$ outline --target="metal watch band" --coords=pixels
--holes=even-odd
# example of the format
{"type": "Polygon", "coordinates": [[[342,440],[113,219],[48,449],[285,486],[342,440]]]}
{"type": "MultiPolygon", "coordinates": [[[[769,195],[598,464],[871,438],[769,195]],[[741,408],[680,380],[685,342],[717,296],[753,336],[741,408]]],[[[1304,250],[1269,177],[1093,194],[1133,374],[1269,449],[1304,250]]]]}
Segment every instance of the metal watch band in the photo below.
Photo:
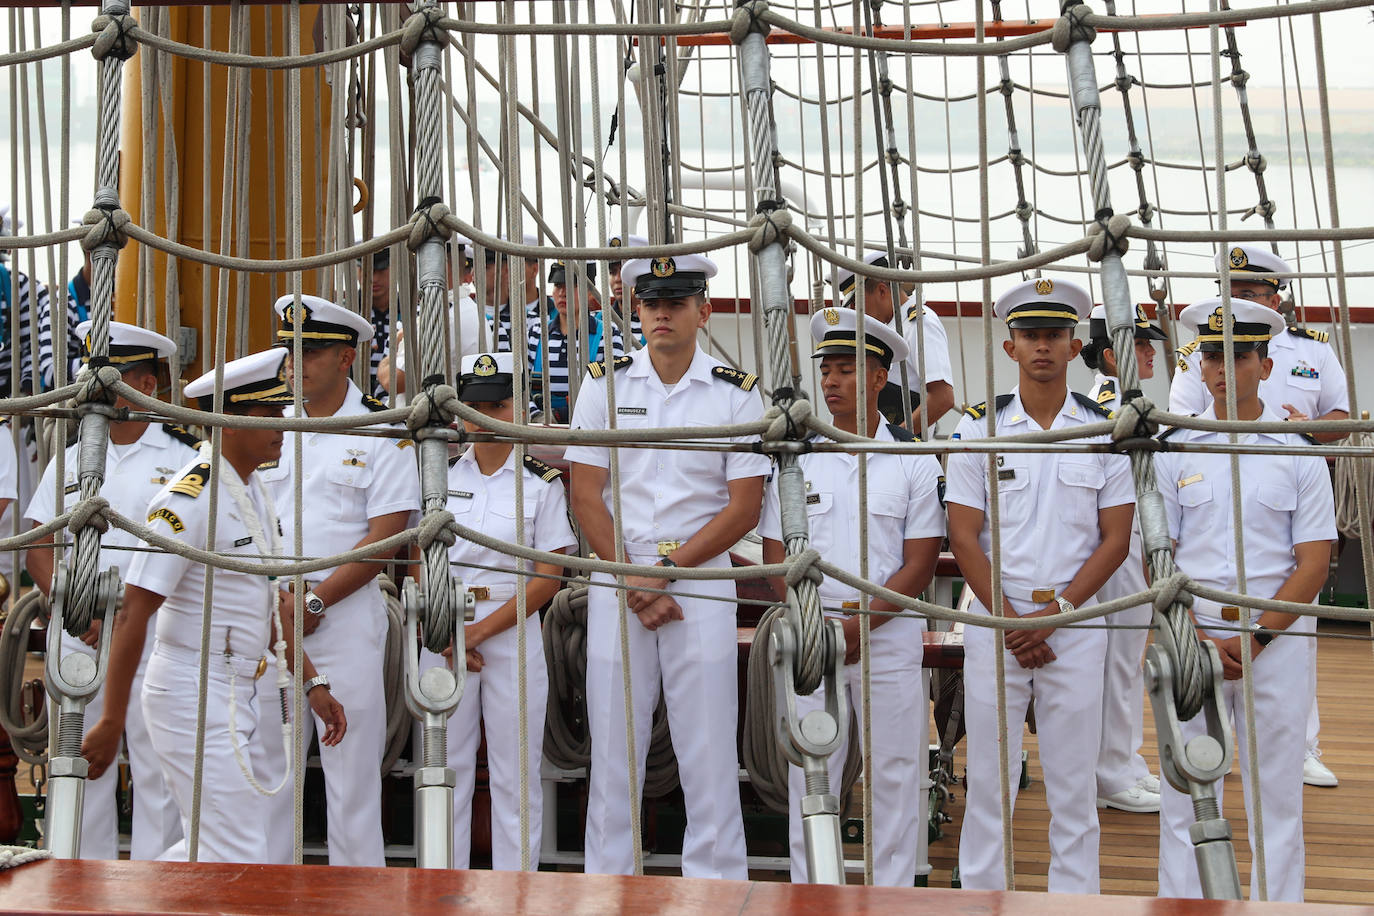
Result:
{"type": "Polygon", "coordinates": [[[314,687],[323,686],[328,689],[330,685],[328,677],[323,674],[316,674],[318,675],[305,681],[302,686],[302,694],[308,694],[314,687]]]}
{"type": "Polygon", "coordinates": [[[314,615],[319,615],[323,613],[325,609],[325,603],[312,591],[308,591],[304,597],[303,602],[306,611],[314,615]]]}
{"type": "Polygon", "coordinates": [[[1057,595],[1054,600],[1056,601],[1059,607],[1059,613],[1069,613],[1075,611],[1075,606],[1069,601],[1060,595],[1057,595]]]}

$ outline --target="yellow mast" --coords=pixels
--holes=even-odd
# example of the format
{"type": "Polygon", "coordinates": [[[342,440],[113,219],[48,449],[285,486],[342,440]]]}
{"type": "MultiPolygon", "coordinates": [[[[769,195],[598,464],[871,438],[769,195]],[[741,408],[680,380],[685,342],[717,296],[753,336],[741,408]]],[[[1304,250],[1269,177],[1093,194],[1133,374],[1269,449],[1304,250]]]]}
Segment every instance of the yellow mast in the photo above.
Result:
{"type": "MultiPolygon", "coordinates": [[[[229,103],[231,79],[238,79],[238,69],[166,55],[162,59],[162,79],[170,85],[153,93],[160,110],[164,95],[170,97],[170,111],[160,111],[160,127],[176,149],[177,175],[164,170],[161,138],[144,138],[142,76],[137,58],[125,69],[121,133],[120,196],[123,206],[141,226],[195,248],[255,258],[286,258],[291,169],[301,169],[303,255],[316,254],[323,236],[322,202],[327,186],[330,126],[330,88],[317,68],[301,71],[301,155],[298,163],[286,158],[287,72],[249,70],[247,98],[247,171],[231,188],[230,246],[224,250],[221,240],[225,170],[225,140],[234,123],[229,103]],[[144,155],[153,157],[154,191],[152,213],[142,213],[144,155]],[[170,193],[179,224],[173,234],[165,214],[170,193]],[[240,250],[236,241],[247,219],[248,249],[240,250]],[[269,130],[274,140],[275,169],[269,169],[269,130]],[[247,187],[246,206],[239,206],[238,186],[247,187]],[[209,80],[209,107],[205,105],[204,84],[209,80]],[[268,80],[272,80],[272,106],[268,105],[268,80]],[[208,171],[204,166],[208,123],[208,171]],[[208,186],[208,221],[203,203],[208,186]],[[268,205],[269,195],[276,200],[275,213],[268,205]]],[[[220,271],[185,259],[178,264],[176,291],[182,327],[197,329],[196,359],[182,369],[184,378],[206,370],[213,353],[220,271]],[[209,269],[209,310],[204,310],[203,279],[209,269]]],[[[150,306],[154,327],[164,332],[168,256],[154,251],[147,289],[139,291],[140,246],[132,240],[119,257],[116,279],[115,318],[137,321],[139,297],[150,306]]],[[[242,355],[236,343],[238,283],[248,282],[249,352],[271,345],[273,291],[286,292],[289,274],[229,274],[227,359],[242,355]]],[[[197,47],[229,51],[230,9],[222,7],[169,7],[169,37],[197,47]]],[[[287,55],[286,7],[248,6],[241,12],[253,54],[287,55]],[[268,46],[269,17],[272,45],[268,46]]],[[[319,6],[302,6],[301,53],[319,51],[319,6]]],[[[303,292],[319,292],[319,271],[303,276],[303,292]]]]}

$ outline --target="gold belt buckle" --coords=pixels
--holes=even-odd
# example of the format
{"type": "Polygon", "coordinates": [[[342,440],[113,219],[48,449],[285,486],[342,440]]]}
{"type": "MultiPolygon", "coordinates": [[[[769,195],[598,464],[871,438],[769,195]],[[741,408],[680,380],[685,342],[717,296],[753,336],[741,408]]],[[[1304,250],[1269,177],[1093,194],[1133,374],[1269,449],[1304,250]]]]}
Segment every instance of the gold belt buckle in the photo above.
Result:
{"type": "Polygon", "coordinates": [[[477,586],[469,589],[469,593],[474,601],[480,601],[489,600],[490,594],[489,587],[483,586],[477,586]]]}
{"type": "Polygon", "coordinates": [[[860,609],[861,605],[859,601],[843,601],[841,607],[843,610],[856,610],[860,609]]]}
{"type": "Polygon", "coordinates": [[[1031,594],[1031,601],[1038,603],[1047,603],[1054,600],[1056,596],[1056,590],[1052,588],[1039,588],[1033,590],[1031,594]]]}
{"type": "Polygon", "coordinates": [[[1240,609],[1236,606],[1222,606],[1220,610],[1221,618],[1225,621],[1232,622],[1236,622],[1240,620],[1240,609]]]}
{"type": "Polygon", "coordinates": [[[255,680],[259,679],[266,673],[268,666],[268,661],[265,655],[259,659],[253,678],[255,680]]]}
{"type": "Polygon", "coordinates": [[[666,557],[681,546],[681,541],[660,541],[657,545],[657,554],[661,557],[666,557]]]}

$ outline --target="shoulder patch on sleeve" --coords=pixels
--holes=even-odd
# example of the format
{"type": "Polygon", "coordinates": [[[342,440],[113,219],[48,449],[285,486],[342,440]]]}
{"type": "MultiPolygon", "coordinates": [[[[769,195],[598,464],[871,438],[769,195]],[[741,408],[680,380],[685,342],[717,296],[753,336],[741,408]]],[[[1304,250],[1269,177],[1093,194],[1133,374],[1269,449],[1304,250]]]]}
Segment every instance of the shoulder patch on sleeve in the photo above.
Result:
{"type": "Polygon", "coordinates": [[[546,482],[551,482],[560,476],[560,471],[556,468],[528,454],[526,454],[523,461],[524,467],[546,482]]]}
{"type": "Polygon", "coordinates": [[[163,423],[162,428],[167,435],[176,440],[194,449],[198,449],[202,441],[191,433],[183,426],[176,424],[163,423]]]}
{"type": "Polygon", "coordinates": [[[894,440],[901,442],[905,442],[918,441],[918,437],[905,428],[897,424],[889,423],[887,427],[894,440]]]}
{"type": "Polygon", "coordinates": [[[201,462],[189,470],[170,487],[170,492],[181,494],[193,498],[198,497],[203,490],[210,474],[211,466],[209,462],[201,462]]]}
{"type": "Polygon", "coordinates": [[[1088,409],[1090,413],[1094,413],[1103,418],[1110,418],[1115,415],[1103,407],[1091,398],[1078,392],[1072,392],[1074,398],[1076,402],[1088,409]]]}
{"type": "Polygon", "coordinates": [[[1099,388],[1097,399],[1098,405],[1106,405],[1115,399],[1116,395],[1116,384],[1114,379],[1106,379],[1099,388]]]}
{"type": "Polygon", "coordinates": [[[371,412],[380,412],[388,409],[385,403],[384,403],[371,394],[364,393],[361,399],[364,406],[371,412]]]}
{"type": "Polygon", "coordinates": [[[156,520],[160,519],[168,523],[174,533],[180,533],[185,530],[185,525],[176,513],[167,507],[162,507],[149,514],[146,520],[150,523],[156,520]]]}
{"type": "Polygon", "coordinates": [[[1287,329],[1289,334],[1302,338],[1307,338],[1322,343],[1329,343],[1329,333],[1327,332],[1301,328],[1294,326],[1289,326],[1287,329]]]}
{"type": "Polygon", "coordinates": [[[732,384],[746,391],[752,391],[758,380],[758,376],[753,373],[747,373],[725,366],[715,366],[710,373],[715,377],[732,384]]]}

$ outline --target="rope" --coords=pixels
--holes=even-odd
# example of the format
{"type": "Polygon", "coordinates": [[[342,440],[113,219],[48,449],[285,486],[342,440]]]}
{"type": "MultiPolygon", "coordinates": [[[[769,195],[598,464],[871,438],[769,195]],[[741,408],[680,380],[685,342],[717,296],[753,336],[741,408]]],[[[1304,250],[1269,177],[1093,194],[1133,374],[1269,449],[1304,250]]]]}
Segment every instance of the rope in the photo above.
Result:
{"type": "Polygon", "coordinates": [[[32,862],[51,858],[53,854],[49,849],[37,849],[15,846],[0,846],[0,871],[11,869],[32,862]]]}
{"type": "Polygon", "coordinates": [[[27,657],[29,636],[36,622],[46,627],[50,617],[47,598],[39,588],[33,588],[20,599],[4,619],[0,635],[0,726],[8,736],[17,755],[30,764],[45,763],[48,738],[48,712],[46,703],[38,703],[32,711],[32,721],[26,721],[24,690],[25,661],[27,657]]]}

